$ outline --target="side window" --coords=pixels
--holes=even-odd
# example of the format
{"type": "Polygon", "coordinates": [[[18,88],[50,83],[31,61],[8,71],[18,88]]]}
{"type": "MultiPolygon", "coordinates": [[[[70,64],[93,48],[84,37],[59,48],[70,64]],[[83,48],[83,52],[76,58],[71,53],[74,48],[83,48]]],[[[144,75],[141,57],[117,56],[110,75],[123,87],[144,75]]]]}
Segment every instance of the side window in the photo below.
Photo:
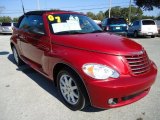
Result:
{"type": "Polygon", "coordinates": [[[136,26],[140,25],[139,24],[139,21],[136,21],[136,26]]]}
{"type": "Polygon", "coordinates": [[[27,31],[28,31],[29,27],[29,23],[28,18],[26,15],[22,20],[19,26],[19,28],[24,30],[27,31]]]}
{"type": "Polygon", "coordinates": [[[136,21],[132,23],[134,24],[131,26],[135,26],[136,21]]]}
{"type": "Polygon", "coordinates": [[[42,16],[38,15],[33,15],[29,16],[29,31],[32,31],[34,29],[38,31],[39,32],[45,33],[44,25],[43,21],[42,16]]]}
{"type": "Polygon", "coordinates": [[[135,21],[133,24],[133,26],[138,26],[139,25],[139,21],[135,21]]]}

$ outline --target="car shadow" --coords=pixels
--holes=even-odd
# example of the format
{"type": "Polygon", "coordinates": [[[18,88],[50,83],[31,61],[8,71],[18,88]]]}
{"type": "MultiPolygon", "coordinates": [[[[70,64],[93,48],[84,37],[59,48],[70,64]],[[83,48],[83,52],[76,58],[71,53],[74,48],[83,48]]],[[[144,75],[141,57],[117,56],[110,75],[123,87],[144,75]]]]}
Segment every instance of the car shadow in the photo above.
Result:
{"type": "MultiPolygon", "coordinates": [[[[50,94],[56,98],[60,101],[65,105],[62,99],[58,93],[58,90],[54,84],[53,86],[53,82],[42,75],[27,65],[23,65],[19,67],[15,70],[23,72],[25,74],[35,82],[42,88],[50,94]]],[[[99,112],[104,110],[105,109],[100,109],[89,106],[84,109],[80,111],[87,112],[99,112]]],[[[14,64],[16,64],[13,57],[13,54],[9,54],[8,59],[10,61],[14,64]]]]}
{"type": "Polygon", "coordinates": [[[91,106],[87,106],[87,107],[80,111],[87,112],[99,112],[107,110],[108,109],[105,109],[95,108],[91,106]]]}
{"type": "Polygon", "coordinates": [[[136,38],[132,35],[127,35],[128,38],[139,39],[150,39],[152,37],[148,36],[139,36],[136,38]]]}
{"type": "Polygon", "coordinates": [[[10,53],[7,51],[2,51],[1,50],[0,55],[6,55],[10,53]]]}
{"type": "Polygon", "coordinates": [[[11,33],[0,33],[0,36],[8,36],[9,34],[9,36],[13,34],[11,33]]]}

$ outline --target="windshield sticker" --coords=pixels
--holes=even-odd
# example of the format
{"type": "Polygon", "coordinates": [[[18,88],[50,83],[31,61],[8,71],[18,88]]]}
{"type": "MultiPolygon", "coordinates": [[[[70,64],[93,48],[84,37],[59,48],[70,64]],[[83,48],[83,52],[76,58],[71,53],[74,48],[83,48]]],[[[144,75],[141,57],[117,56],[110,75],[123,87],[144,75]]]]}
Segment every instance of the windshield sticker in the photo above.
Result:
{"type": "Polygon", "coordinates": [[[78,16],[74,17],[71,15],[70,14],[69,20],[74,20],[78,22],[79,22],[79,18],[77,17],[78,16]]]}
{"type": "Polygon", "coordinates": [[[67,23],[55,23],[51,25],[53,26],[52,27],[55,34],[56,33],[64,31],[69,31],[69,27],[68,27],[67,23]]]}
{"type": "Polygon", "coordinates": [[[61,21],[60,17],[58,16],[55,17],[55,18],[57,21],[57,23],[60,23],[61,21]]]}
{"type": "Polygon", "coordinates": [[[54,19],[53,15],[48,15],[48,20],[50,21],[54,21],[54,19]]]}
{"type": "Polygon", "coordinates": [[[81,28],[79,22],[75,20],[67,20],[67,23],[71,31],[72,30],[81,30],[81,28]]]}
{"type": "Polygon", "coordinates": [[[54,20],[58,23],[62,22],[61,21],[61,18],[59,16],[55,16],[55,17],[52,15],[48,15],[48,20],[51,22],[55,21],[54,20]]]}
{"type": "Polygon", "coordinates": [[[55,34],[56,33],[66,31],[78,30],[82,30],[81,29],[79,22],[78,22],[74,20],[67,20],[67,22],[59,23],[54,23],[52,24],[52,28],[55,34]]]}

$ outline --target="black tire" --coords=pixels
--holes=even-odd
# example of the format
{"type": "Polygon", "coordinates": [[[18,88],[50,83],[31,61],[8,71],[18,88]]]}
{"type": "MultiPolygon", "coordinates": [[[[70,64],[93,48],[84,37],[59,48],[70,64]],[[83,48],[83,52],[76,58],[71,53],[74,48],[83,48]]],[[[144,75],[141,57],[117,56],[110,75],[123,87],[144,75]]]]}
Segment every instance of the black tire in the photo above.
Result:
{"type": "Polygon", "coordinates": [[[126,33],[122,36],[127,37],[128,37],[128,34],[126,33]]]}
{"type": "Polygon", "coordinates": [[[134,31],[134,38],[137,38],[138,36],[138,32],[136,31],[134,31]]]}
{"type": "Polygon", "coordinates": [[[74,71],[68,68],[65,68],[61,70],[60,71],[57,76],[57,80],[58,90],[60,94],[60,96],[61,96],[64,103],[67,107],[74,111],[79,110],[83,110],[81,109],[85,108],[88,103],[88,98],[87,100],[86,93],[87,95],[86,91],[84,91],[85,89],[81,79],[80,78],[74,71]],[[68,82],[68,86],[66,80],[66,78],[68,82]]]}
{"type": "Polygon", "coordinates": [[[151,38],[155,38],[155,35],[152,35],[151,38]]]}
{"type": "Polygon", "coordinates": [[[20,58],[16,48],[15,47],[14,45],[12,48],[12,50],[14,58],[14,60],[17,66],[20,66],[24,64],[24,63],[20,58]]]}

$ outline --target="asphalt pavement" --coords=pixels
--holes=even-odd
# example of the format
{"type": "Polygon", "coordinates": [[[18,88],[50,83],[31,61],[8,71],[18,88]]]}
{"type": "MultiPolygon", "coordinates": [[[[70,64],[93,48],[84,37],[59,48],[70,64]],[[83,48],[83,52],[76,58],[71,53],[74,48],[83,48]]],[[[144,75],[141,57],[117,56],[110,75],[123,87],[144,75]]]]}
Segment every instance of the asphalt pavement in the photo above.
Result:
{"type": "MultiPolygon", "coordinates": [[[[132,104],[122,107],[112,109],[104,110],[89,107],[82,111],[72,111],[69,109],[62,103],[57,90],[50,81],[26,65],[19,68],[15,65],[10,47],[10,35],[0,35],[0,120],[160,120],[160,76],[159,71],[156,81],[153,86],[149,94],[144,98],[132,104]]],[[[138,43],[142,44],[147,51],[149,56],[156,64],[160,72],[160,37],[155,38],[145,38],[133,39],[138,43]]]]}

